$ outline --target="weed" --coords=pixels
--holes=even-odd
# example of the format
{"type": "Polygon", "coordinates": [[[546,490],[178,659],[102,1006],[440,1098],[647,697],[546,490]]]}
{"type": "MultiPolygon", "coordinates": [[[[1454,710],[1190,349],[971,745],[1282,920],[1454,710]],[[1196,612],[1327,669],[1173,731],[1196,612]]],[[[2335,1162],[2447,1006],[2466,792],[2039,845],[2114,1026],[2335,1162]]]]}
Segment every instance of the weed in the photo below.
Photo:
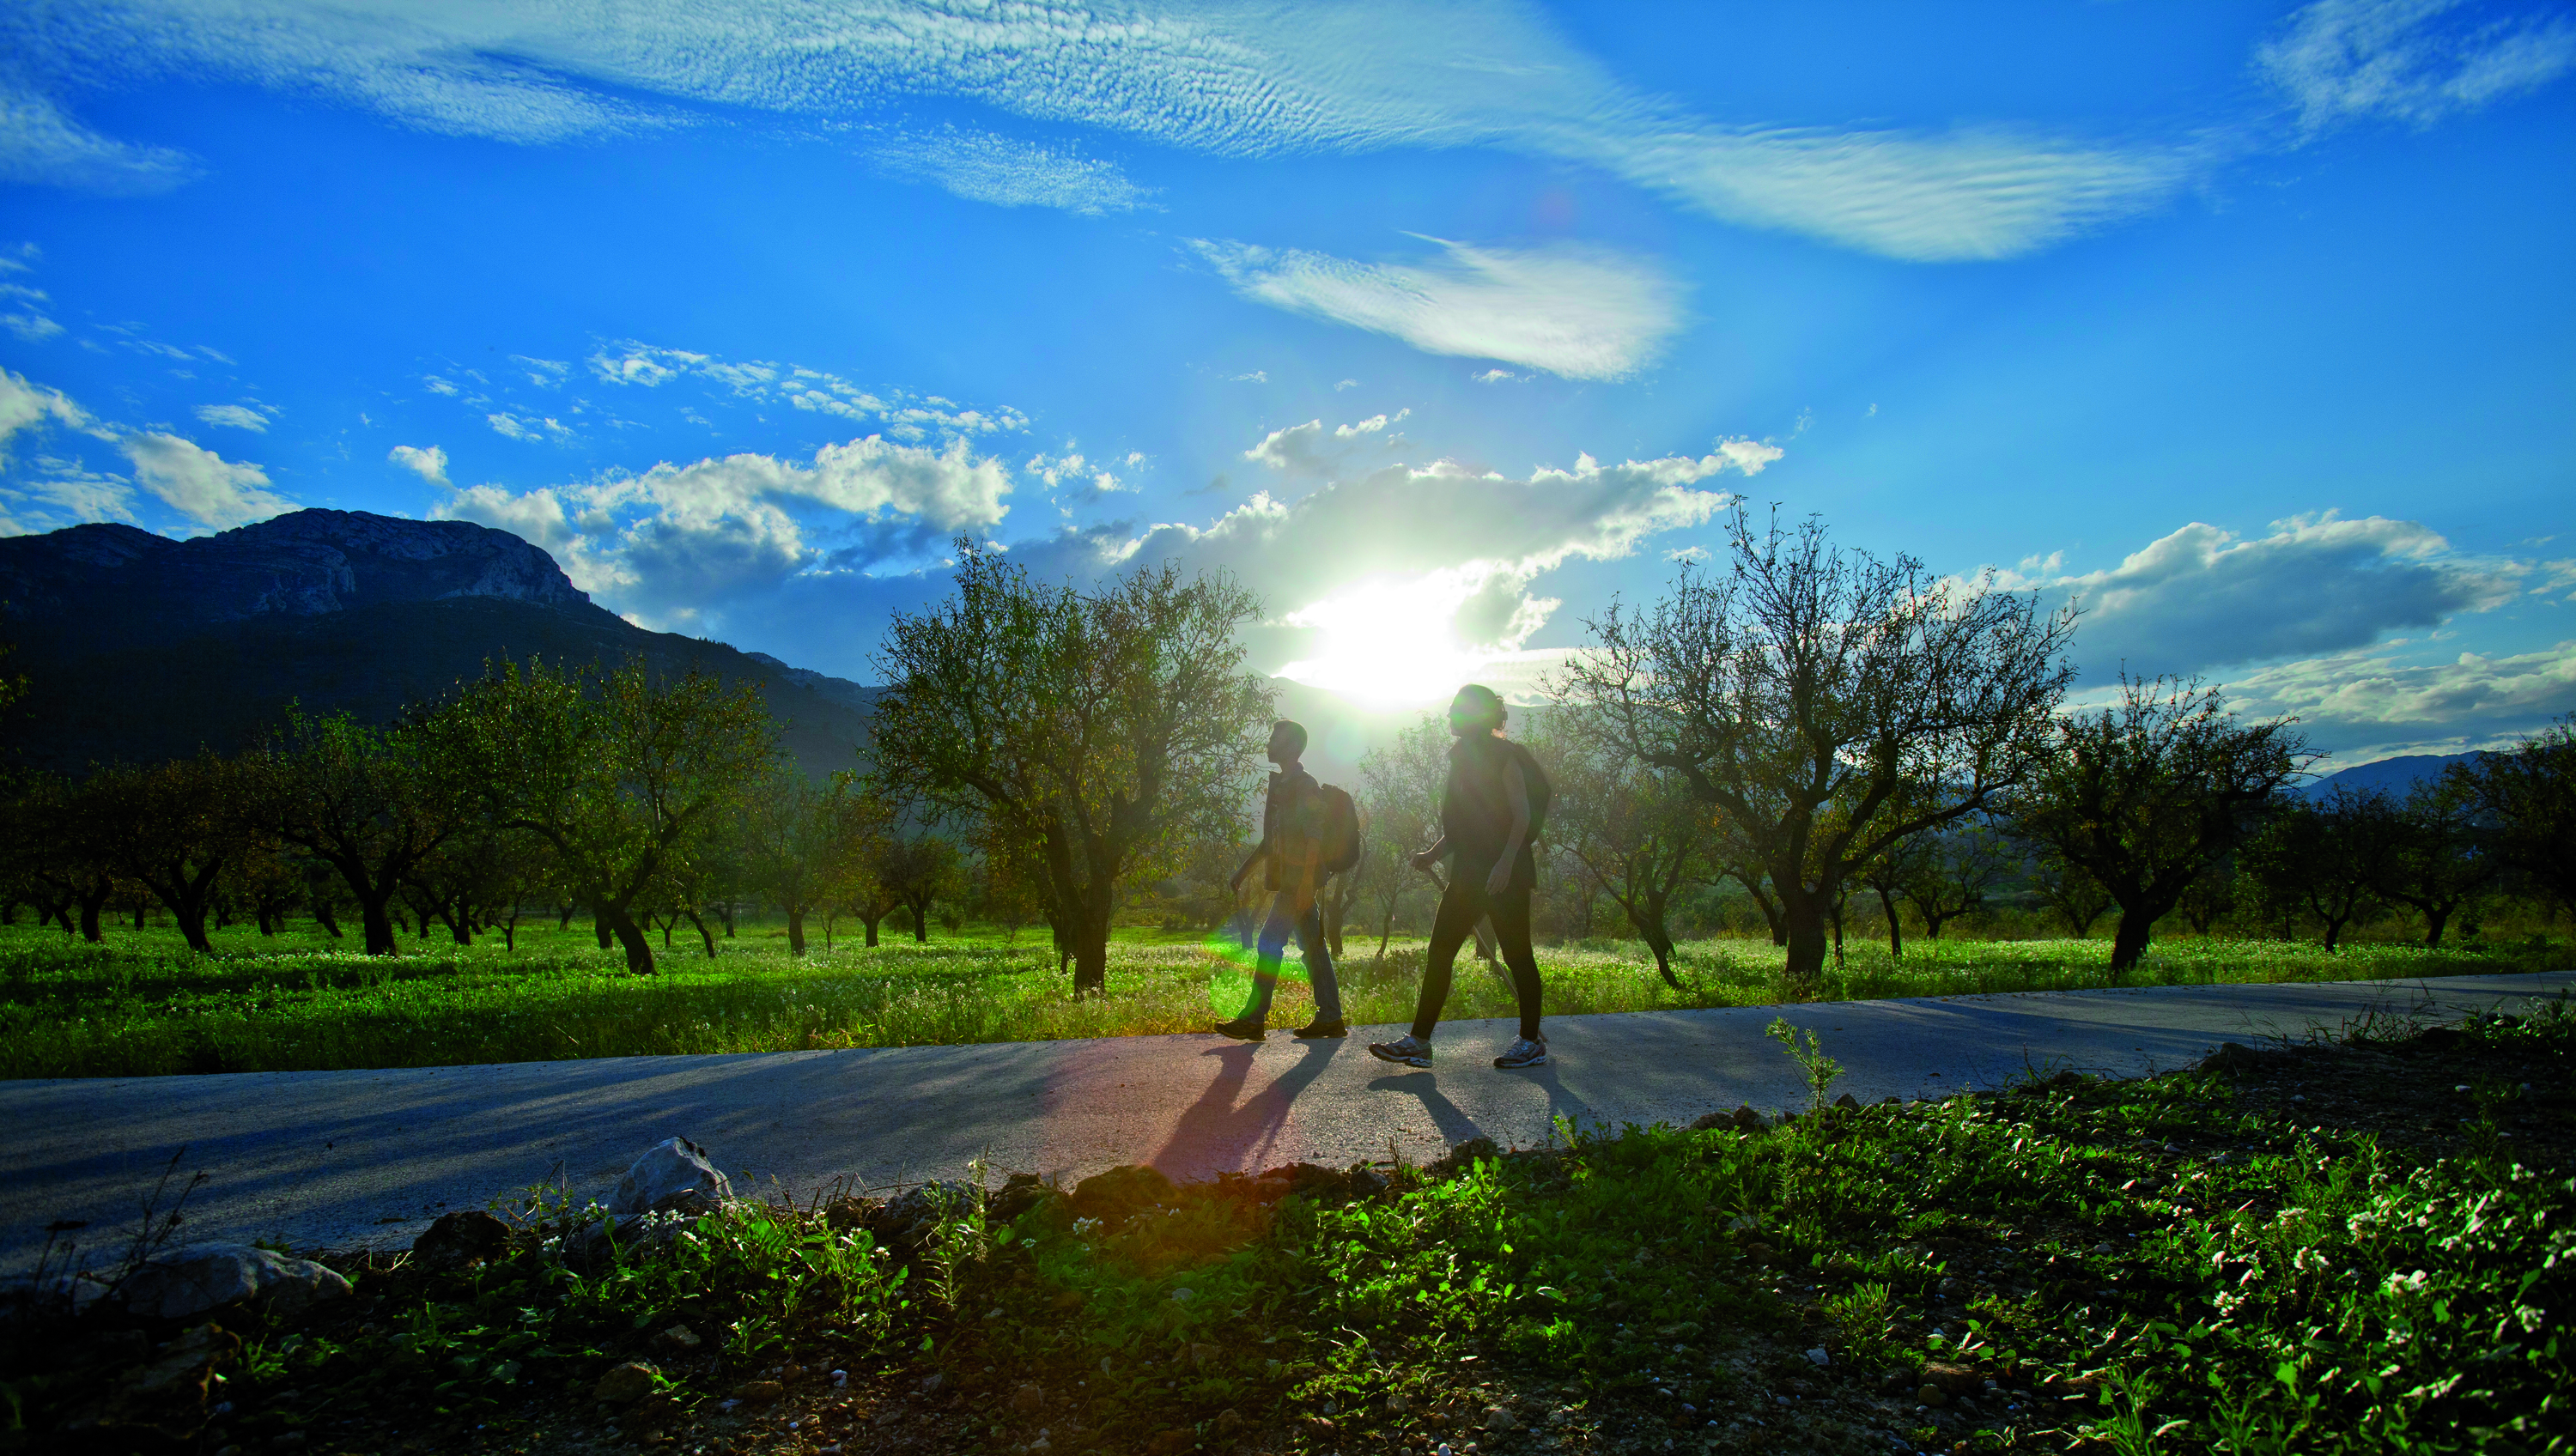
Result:
{"type": "Polygon", "coordinates": [[[1804,1031],[1804,1046],[1800,1041],[1800,1031],[1785,1019],[1775,1017],[1765,1028],[1765,1035],[1779,1043],[1798,1066],[1812,1096],[1812,1106],[1819,1110],[1826,1107],[1830,1086],[1843,1073],[1840,1064],[1823,1053],[1816,1033],[1811,1029],[1804,1031]]]}

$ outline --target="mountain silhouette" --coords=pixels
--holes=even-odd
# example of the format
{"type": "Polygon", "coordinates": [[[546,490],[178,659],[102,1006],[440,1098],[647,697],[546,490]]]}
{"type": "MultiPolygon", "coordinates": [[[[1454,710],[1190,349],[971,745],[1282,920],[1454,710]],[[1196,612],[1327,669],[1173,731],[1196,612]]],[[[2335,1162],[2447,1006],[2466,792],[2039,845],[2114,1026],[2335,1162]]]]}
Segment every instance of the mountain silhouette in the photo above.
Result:
{"type": "Polygon", "coordinates": [[[798,764],[817,777],[855,766],[874,689],[713,642],[641,629],[589,601],[545,551],[507,532],[461,521],[420,521],[314,508],[204,538],[176,541],[121,524],[94,524],[0,540],[0,601],[6,604],[5,632],[19,647],[7,666],[31,679],[28,699],[1,729],[22,765],[77,775],[94,763],[158,761],[208,748],[229,752],[263,741],[291,703],[383,724],[410,706],[446,697],[502,656],[574,666],[642,658],[658,673],[698,672],[758,687],[798,764]]]}

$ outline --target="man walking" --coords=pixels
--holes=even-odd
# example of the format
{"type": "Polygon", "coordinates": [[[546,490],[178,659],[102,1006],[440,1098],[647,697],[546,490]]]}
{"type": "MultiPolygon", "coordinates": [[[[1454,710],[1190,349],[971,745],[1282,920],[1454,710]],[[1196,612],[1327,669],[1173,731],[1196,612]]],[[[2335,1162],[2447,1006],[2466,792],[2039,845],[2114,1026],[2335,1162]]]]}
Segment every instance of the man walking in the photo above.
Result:
{"type": "Polygon", "coordinates": [[[1262,1040],[1287,940],[1292,932],[1298,940],[1316,1006],[1315,1020],[1293,1034],[1300,1038],[1341,1038],[1347,1035],[1335,975],[1318,908],[1325,834],[1323,796],[1319,784],[1299,762],[1309,737],[1301,724],[1283,719],[1274,725],[1266,753],[1279,769],[1270,777],[1264,806],[1262,840],[1229,883],[1238,887],[1257,861],[1265,865],[1265,887],[1274,893],[1270,912],[1257,941],[1253,997],[1243,1015],[1214,1027],[1219,1034],[1244,1040],[1262,1040]]]}
{"type": "Polygon", "coordinates": [[[1527,749],[1500,736],[1508,714],[1498,694],[1478,684],[1462,688],[1448,708],[1448,725],[1454,737],[1441,810],[1442,839],[1412,860],[1416,868],[1429,869],[1444,857],[1452,859],[1451,874],[1434,918],[1414,1024],[1407,1036],[1368,1048],[1379,1059],[1415,1067],[1431,1066],[1433,1033],[1451,986],[1455,956],[1480,919],[1489,915],[1512,981],[1520,1017],[1519,1035],[1494,1063],[1499,1068],[1535,1067],[1549,1061],[1540,1025],[1541,989],[1531,938],[1531,900],[1536,880],[1531,841],[1549,792],[1545,776],[1527,749]]]}

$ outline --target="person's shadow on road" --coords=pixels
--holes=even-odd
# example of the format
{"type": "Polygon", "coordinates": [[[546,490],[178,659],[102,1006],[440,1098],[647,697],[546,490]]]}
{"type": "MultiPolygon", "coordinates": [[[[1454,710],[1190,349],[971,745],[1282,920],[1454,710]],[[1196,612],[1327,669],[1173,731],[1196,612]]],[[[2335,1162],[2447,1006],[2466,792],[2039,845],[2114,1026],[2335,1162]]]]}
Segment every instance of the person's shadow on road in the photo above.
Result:
{"type": "Polygon", "coordinates": [[[1320,1076],[1343,1042],[1328,1040],[1302,1042],[1298,1061],[1238,1105],[1236,1100],[1246,1086],[1257,1059],[1258,1043],[1236,1043],[1202,1053],[1217,1060],[1219,1073],[1206,1090],[1181,1114],[1162,1148],[1146,1161],[1174,1178],[1200,1176],[1217,1171],[1259,1172],[1286,1121],[1295,1099],[1320,1076]]]}
{"type": "Polygon", "coordinates": [[[1438,1130],[1445,1148],[1485,1135],[1473,1119],[1438,1089],[1436,1077],[1428,1069],[1379,1077],[1366,1084],[1371,1091],[1394,1092],[1415,1097],[1422,1105],[1438,1130]]]}

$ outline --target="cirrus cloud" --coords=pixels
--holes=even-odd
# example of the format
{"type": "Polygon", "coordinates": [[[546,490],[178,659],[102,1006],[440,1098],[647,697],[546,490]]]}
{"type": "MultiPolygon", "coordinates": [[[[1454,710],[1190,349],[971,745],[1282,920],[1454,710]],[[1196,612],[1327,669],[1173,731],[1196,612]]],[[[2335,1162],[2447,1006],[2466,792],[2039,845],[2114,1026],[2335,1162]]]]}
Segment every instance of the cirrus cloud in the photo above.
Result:
{"type": "Polygon", "coordinates": [[[1193,238],[1189,244],[1239,295],[1276,308],[1387,335],[1426,353],[1501,360],[1577,379],[1620,380],[1651,364],[1682,323],[1682,287],[1652,261],[1593,247],[1565,244],[1520,250],[1480,248],[1434,238],[1443,254],[1418,263],[1362,263],[1314,252],[1193,238]]]}

